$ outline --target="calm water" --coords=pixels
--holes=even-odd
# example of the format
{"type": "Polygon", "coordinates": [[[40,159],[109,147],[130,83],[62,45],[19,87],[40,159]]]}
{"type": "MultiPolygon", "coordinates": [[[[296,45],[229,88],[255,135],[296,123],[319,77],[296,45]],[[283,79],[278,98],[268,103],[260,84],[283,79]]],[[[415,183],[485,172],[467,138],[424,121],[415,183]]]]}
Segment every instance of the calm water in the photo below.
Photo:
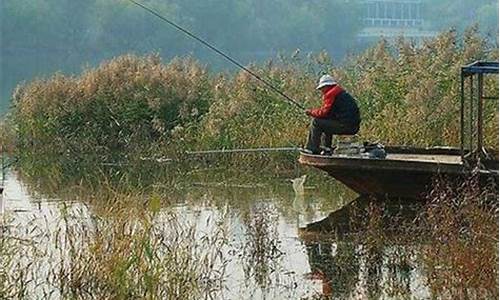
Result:
{"type": "MultiPolygon", "coordinates": [[[[338,210],[357,196],[330,180],[325,183],[313,184],[306,181],[304,195],[296,194],[289,179],[285,176],[265,183],[239,182],[233,179],[230,185],[220,182],[193,182],[179,191],[173,205],[163,208],[162,212],[175,214],[201,232],[210,232],[210,221],[223,216],[227,224],[229,241],[223,252],[227,261],[225,286],[216,296],[221,299],[314,299],[323,295],[340,299],[364,299],[368,298],[385,299],[415,298],[420,299],[430,298],[430,293],[425,284],[424,272],[412,254],[401,256],[400,252],[413,253],[402,246],[394,245],[383,248],[375,260],[366,255],[362,245],[348,240],[324,235],[306,234],[300,229],[312,223],[323,220],[332,212],[338,210]]],[[[44,198],[23,184],[15,173],[10,173],[6,180],[1,206],[3,232],[28,241],[36,241],[33,248],[44,249],[41,253],[25,250],[15,255],[15,260],[27,265],[35,259],[38,266],[33,273],[30,291],[34,299],[40,298],[54,288],[43,282],[52,267],[51,261],[64,254],[54,245],[50,244],[55,234],[61,230],[62,210],[70,211],[76,221],[92,227],[92,211],[83,203],[44,198]]],[[[57,300],[60,295],[55,291],[49,297],[57,300]]],[[[161,212],[156,220],[162,222],[161,212]]]]}

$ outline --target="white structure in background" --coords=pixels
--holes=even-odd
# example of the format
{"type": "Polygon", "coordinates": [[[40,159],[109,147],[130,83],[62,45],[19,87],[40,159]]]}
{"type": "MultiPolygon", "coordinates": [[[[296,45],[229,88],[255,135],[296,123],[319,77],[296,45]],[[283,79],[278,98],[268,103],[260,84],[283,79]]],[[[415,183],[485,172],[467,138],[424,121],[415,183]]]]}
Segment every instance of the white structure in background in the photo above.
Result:
{"type": "Polygon", "coordinates": [[[425,26],[425,22],[422,13],[422,0],[362,0],[364,10],[363,15],[363,23],[365,27],[357,36],[362,40],[378,39],[382,37],[389,39],[393,39],[402,36],[406,38],[418,40],[435,36],[437,32],[424,30],[425,26]]]}

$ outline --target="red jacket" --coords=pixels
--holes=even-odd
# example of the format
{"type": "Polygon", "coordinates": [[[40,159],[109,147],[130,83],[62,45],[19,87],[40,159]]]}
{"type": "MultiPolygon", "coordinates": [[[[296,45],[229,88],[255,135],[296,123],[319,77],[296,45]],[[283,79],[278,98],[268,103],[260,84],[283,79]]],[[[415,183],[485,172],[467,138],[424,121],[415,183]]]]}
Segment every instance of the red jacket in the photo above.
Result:
{"type": "Polygon", "coordinates": [[[326,92],[323,96],[323,103],[321,107],[320,108],[312,109],[309,110],[309,115],[315,118],[327,118],[332,108],[337,96],[344,91],[339,85],[335,85],[326,92]]]}

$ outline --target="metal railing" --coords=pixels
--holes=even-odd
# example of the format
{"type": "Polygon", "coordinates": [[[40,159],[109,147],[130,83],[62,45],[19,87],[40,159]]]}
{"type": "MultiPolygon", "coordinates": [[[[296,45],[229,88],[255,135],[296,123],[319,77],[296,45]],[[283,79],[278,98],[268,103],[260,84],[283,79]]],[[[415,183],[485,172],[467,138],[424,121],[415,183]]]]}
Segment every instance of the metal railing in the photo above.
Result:
{"type": "Polygon", "coordinates": [[[484,158],[487,154],[484,149],[483,128],[484,117],[483,114],[483,101],[487,99],[491,100],[494,99],[498,100],[498,96],[484,96],[484,75],[495,74],[499,74],[499,62],[493,62],[477,61],[461,68],[461,105],[460,130],[461,134],[460,141],[461,141],[460,150],[462,162],[466,163],[471,160],[477,162],[484,158]]]}

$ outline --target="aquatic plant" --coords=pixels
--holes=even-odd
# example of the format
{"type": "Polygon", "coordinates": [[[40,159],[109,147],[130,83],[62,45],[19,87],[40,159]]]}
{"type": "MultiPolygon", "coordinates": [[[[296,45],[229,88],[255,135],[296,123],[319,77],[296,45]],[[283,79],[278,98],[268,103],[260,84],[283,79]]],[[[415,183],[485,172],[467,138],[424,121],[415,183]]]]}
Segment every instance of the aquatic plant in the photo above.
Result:
{"type": "Polygon", "coordinates": [[[476,174],[457,187],[443,181],[438,181],[429,196],[429,201],[422,217],[424,223],[420,230],[423,240],[427,241],[420,254],[428,277],[428,282],[434,295],[442,295],[450,299],[476,299],[495,298],[498,293],[498,194],[493,185],[481,189],[479,183],[479,178],[476,174]]]}
{"type": "Polygon", "coordinates": [[[91,299],[99,298],[106,299],[154,298],[171,299],[198,299],[218,292],[225,275],[224,271],[226,263],[222,256],[226,239],[224,218],[203,220],[204,228],[189,223],[178,217],[175,212],[161,209],[160,199],[154,196],[143,198],[138,195],[115,194],[105,205],[99,205],[100,201],[89,200],[93,205],[61,203],[57,216],[50,221],[26,218],[25,223],[13,224],[0,238],[0,266],[2,282],[0,286],[0,298],[23,298],[34,294],[44,297],[91,299]]]}
{"type": "MultiPolygon", "coordinates": [[[[461,66],[480,59],[497,60],[496,51],[489,51],[487,42],[477,34],[477,28],[472,27],[461,37],[454,31],[443,32],[435,38],[425,41],[420,45],[401,39],[394,44],[382,41],[375,47],[349,62],[345,68],[339,68],[338,77],[358,98],[364,118],[361,133],[367,139],[384,141],[384,143],[426,146],[433,145],[458,145],[460,128],[460,70],[461,66]]],[[[486,102],[486,134],[490,147],[498,148],[498,136],[493,129],[498,126],[498,103],[486,102]]],[[[492,95],[498,95],[498,77],[493,76],[487,84],[492,95]]]]}
{"type": "Polygon", "coordinates": [[[142,57],[125,55],[104,63],[96,69],[89,69],[77,77],[56,74],[50,78],[36,80],[27,85],[18,87],[13,97],[13,116],[19,150],[37,153],[56,153],[60,158],[105,161],[114,161],[137,152],[137,147],[144,151],[151,144],[164,138],[165,134],[178,126],[194,121],[207,110],[210,97],[210,79],[205,68],[190,59],[176,59],[165,65],[157,55],[142,57]]]}
{"type": "MultiPolygon", "coordinates": [[[[133,160],[145,155],[153,156],[177,155],[186,149],[210,149],[269,146],[301,146],[307,137],[308,117],[244,72],[229,74],[210,74],[206,68],[191,58],[177,59],[165,64],[155,55],[143,57],[125,55],[106,62],[77,76],[56,75],[47,79],[39,79],[19,87],[13,96],[12,122],[20,154],[47,153],[69,161],[113,162],[133,160]]],[[[358,99],[363,119],[360,135],[363,140],[377,140],[384,143],[420,146],[443,145],[457,146],[459,142],[459,72],[461,66],[479,59],[497,59],[497,54],[479,34],[473,26],[462,37],[452,30],[418,44],[402,39],[392,43],[383,40],[363,53],[350,58],[343,65],[334,64],[326,54],[287,57],[281,56],[264,64],[249,66],[252,70],[307,107],[319,105],[320,94],[313,89],[319,73],[330,72],[358,99]]],[[[498,148],[498,101],[485,101],[485,139],[487,147],[498,148]]],[[[485,81],[486,96],[497,95],[498,78],[492,77],[485,81]]]]}
{"type": "Polygon", "coordinates": [[[258,203],[251,208],[247,215],[242,216],[246,229],[246,241],[241,249],[245,273],[247,277],[253,278],[257,286],[264,289],[271,283],[271,277],[273,273],[277,272],[277,268],[280,257],[284,254],[280,248],[280,242],[277,235],[276,225],[278,221],[277,213],[273,212],[273,207],[266,203],[258,203]]]}

